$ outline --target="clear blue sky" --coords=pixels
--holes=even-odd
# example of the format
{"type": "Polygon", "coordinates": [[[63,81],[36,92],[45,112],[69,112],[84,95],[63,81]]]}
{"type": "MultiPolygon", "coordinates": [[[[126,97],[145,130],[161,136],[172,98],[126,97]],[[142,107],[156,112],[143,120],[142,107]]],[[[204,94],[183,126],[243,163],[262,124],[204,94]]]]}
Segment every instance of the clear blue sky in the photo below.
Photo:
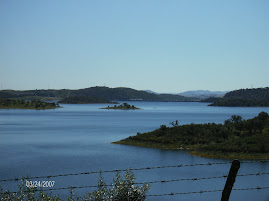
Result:
{"type": "Polygon", "coordinates": [[[64,88],[69,89],[85,88],[90,86],[129,87],[142,90],[149,89],[159,92],[179,92],[190,90],[206,89],[223,91],[244,88],[269,86],[269,0],[263,0],[152,0],[137,0],[133,1],[125,0],[46,0],[42,1],[32,0],[0,0],[0,80],[3,89],[44,89],[51,88],[60,89],[64,88]]]}

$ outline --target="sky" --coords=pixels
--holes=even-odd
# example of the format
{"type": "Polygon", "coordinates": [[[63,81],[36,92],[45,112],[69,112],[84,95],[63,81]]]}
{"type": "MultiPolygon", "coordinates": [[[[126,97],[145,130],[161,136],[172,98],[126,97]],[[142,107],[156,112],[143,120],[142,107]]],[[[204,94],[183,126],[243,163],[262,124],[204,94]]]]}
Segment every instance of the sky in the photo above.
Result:
{"type": "Polygon", "coordinates": [[[1,89],[27,90],[32,89],[77,89],[95,86],[120,87],[128,87],[140,90],[148,89],[163,93],[176,93],[191,90],[202,90],[227,91],[244,88],[269,87],[269,0],[263,0],[145,0],[78,0],[46,0],[42,1],[30,0],[0,0],[0,75],[1,89]]]}

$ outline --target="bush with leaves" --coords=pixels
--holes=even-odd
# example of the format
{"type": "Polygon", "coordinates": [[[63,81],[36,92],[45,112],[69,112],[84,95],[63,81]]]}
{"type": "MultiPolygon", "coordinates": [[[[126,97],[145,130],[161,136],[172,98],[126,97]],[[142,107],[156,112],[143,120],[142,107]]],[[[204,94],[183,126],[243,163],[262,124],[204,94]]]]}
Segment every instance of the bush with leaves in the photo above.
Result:
{"type": "Polygon", "coordinates": [[[65,200],[72,201],[77,200],[77,201],[81,200],[94,201],[144,201],[146,198],[146,194],[149,189],[149,185],[145,184],[141,187],[134,185],[134,178],[135,180],[134,174],[130,171],[126,171],[124,179],[118,172],[115,178],[113,178],[113,182],[110,186],[106,184],[103,177],[100,172],[97,190],[90,193],[86,193],[85,197],[78,196],[80,195],[75,195],[73,189],[70,190],[70,194],[68,198],[62,198],[58,195],[52,195],[52,192],[48,193],[45,192],[40,189],[26,187],[25,184],[26,179],[24,178],[21,179],[21,183],[18,187],[18,192],[11,192],[7,190],[5,192],[0,186],[0,200],[9,201],[41,201],[39,200],[46,201],[58,201],[65,200]]]}
{"type": "Polygon", "coordinates": [[[113,180],[113,184],[109,185],[106,184],[102,175],[100,173],[100,175],[98,183],[98,189],[92,192],[87,194],[86,200],[95,201],[144,201],[146,198],[146,194],[149,189],[149,185],[145,184],[141,187],[134,185],[134,178],[135,180],[134,174],[130,171],[126,171],[125,176],[125,178],[122,178],[122,177],[118,172],[115,178],[113,180]],[[109,189],[108,186],[112,186],[109,189]]]}
{"type": "Polygon", "coordinates": [[[18,185],[18,191],[16,192],[11,192],[7,190],[5,191],[0,187],[0,200],[9,201],[40,201],[38,200],[47,201],[59,201],[61,200],[58,195],[52,195],[52,192],[48,193],[45,192],[41,190],[37,191],[37,189],[35,188],[26,187],[25,183],[26,179],[27,178],[22,178],[21,180],[21,184],[18,185]]]}

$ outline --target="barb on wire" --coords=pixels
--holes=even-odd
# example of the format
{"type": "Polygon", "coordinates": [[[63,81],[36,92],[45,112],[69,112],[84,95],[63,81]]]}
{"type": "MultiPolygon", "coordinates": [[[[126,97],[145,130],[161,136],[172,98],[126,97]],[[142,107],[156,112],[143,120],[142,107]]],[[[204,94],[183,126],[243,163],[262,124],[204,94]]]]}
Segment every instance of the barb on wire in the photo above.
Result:
{"type": "MultiPolygon", "coordinates": [[[[200,194],[207,193],[218,192],[222,192],[223,190],[218,189],[216,190],[205,190],[189,192],[175,192],[160,194],[150,194],[145,196],[151,197],[168,196],[180,195],[193,194],[200,194]]],[[[260,190],[269,189],[269,186],[265,186],[261,187],[257,186],[257,187],[242,188],[232,189],[236,191],[253,190],[260,190]]],[[[70,187],[67,189],[73,189],[78,188],[80,187],[70,187]]],[[[4,194],[9,194],[12,192],[4,192],[6,193],[1,193],[4,194]]],[[[136,197],[134,196],[129,196],[132,197],[136,197]]]]}
{"type": "MultiPolygon", "coordinates": [[[[198,166],[217,165],[228,164],[233,162],[219,162],[217,163],[208,163],[192,164],[188,164],[170,165],[164,166],[146,167],[138,168],[120,169],[112,170],[96,171],[86,172],[76,173],[62,174],[54,175],[40,176],[32,177],[28,177],[28,179],[33,179],[50,178],[60,177],[69,176],[87,175],[89,174],[96,174],[101,173],[99,172],[106,173],[121,172],[129,170],[131,171],[148,170],[156,169],[169,168],[188,167],[198,166]]],[[[0,180],[0,182],[15,181],[19,181],[18,177],[14,179],[4,179],[0,180]]]]}
{"type": "MultiPolygon", "coordinates": [[[[160,180],[144,182],[135,182],[132,184],[137,185],[149,184],[162,183],[167,183],[181,181],[192,181],[205,180],[214,179],[227,178],[227,175],[222,175],[224,176],[205,177],[195,178],[185,178],[166,180],[160,180]]],[[[87,185],[85,186],[78,186],[62,187],[58,188],[40,189],[35,189],[35,191],[46,191],[63,190],[74,189],[91,188],[96,188],[100,186],[94,185],[87,185]]],[[[253,173],[237,175],[238,176],[254,176],[269,175],[269,172],[264,173],[256,172],[258,173],[253,173]]],[[[104,186],[113,186],[113,184],[107,184],[105,185],[101,185],[104,186]]],[[[9,194],[15,193],[17,192],[9,192],[9,194]]],[[[22,192],[26,192],[28,191],[24,191],[22,192]]]]}
{"type": "Polygon", "coordinates": [[[241,165],[243,163],[255,163],[259,162],[264,163],[269,162],[269,160],[267,159],[262,159],[260,160],[246,160],[240,161],[241,165]]]}
{"type": "Polygon", "coordinates": [[[265,175],[269,175],[269,173],[263,173],[258,172],[254,173],[244,174],[239,175],[241,174],[237,175],[237,177],[242,176],[256,176],[265,175]]]}
{"type": "MultiPolygon", "coordinates": [[[[154,194],[148,195],[146,196],[151,196],[155,197],[160,196],[166,196],[177,195],[192,194],[200,194],[204,193],[219,192],[224,191],[222,190],[200,190],[202,191],[190,192],[179,192],[173,193],[175,192],[164,194],[154,194]]],[[[269,189],[269,186],[266,186],[262,187],[252,187],[248,188],[232,189],[235,190],[258,190],[269,189]]]]}

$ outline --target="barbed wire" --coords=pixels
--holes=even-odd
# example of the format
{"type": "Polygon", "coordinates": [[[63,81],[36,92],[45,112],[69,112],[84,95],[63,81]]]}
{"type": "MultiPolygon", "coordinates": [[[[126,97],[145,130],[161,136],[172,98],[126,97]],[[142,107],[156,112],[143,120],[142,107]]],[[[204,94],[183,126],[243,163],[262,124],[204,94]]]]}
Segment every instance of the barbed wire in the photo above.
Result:
{"type": "MultiPolygon", "coordinates": [[[[137,168],[119,169],[112,170],[96,171],[84,172],[76,173],[60,174],[56,175],[38,176],[32,177],[28,177],[28,179],[33,179],[50,178],[61,177],[70,176],[74,176],[92,174],[96,174],[102,172],[102,173],[106,173],[121,172],[129,170],[132,171],[146,170],[157,169],[167,168],[190,167],[196,166],[217,165],[228,164],[233,162],[230,161],[228,162],[209,163],[191,164],[181,164],[175,165],[159,166],[147,167],[137,168]]],[[[265,162],[269,162],[269,160],[258,160],[260,161],[254,160],[256,161],[243,161],[239,163],[250,163],[265,162]]],[[[21,179],[17,178],[13,178],[15,179],[4,179],[0,180],[0,182],[14,181],[18,181],[21,179]]]]}
{"type": "MultiPolygon", "coordinates": [[[[155,197],[160,196],[168,196],[177,195],[192,194],[199,194],[206,193],[217,192],[221,192],[224,190],[200,190],[202,191],[190,192],[177,192],[175,193],[173,192],[165,194],[156,194],[148,195],[146,196],[151,196],[155,197]]],[[[233,190],[258,190],[269,189],[269,186],[266,186],[262,187],[252,187],[248,188],[232,189],[233,190]]]]}
{"type": "MultiPolygon", "coordinates": [[[[196,194],[210,193],[217,192],[222,192],[223,190],[218,189],[216,190],[205,190],[190,192],[176,192],[175,194],[175,192],[160,194],[151,194],[145,196],[147,197],[153,197],[170,196],[179,195],[196,194]]],[[[262,187],[252,187],[248,188],[234,189],[232,190],[260,190],[269,189],[269,186],[266,186],[262,187]]],[[[135,198],[139,196],[137,196],[129,196],[129,198],[135,198]]],[[[118,199],[122,198],[126,198],[124,197],[118,197],[118,199]]],[[[83,200],[86,201],[88,201],[88,199],[83,200]]]]}
{"type": "Polygon", "coordinates": [[[264,163],[269,162],[269,160],[267,159],[262,159],[258,160],[243,160],[239,162],[242,163],[255,163],[259,162],[264,163]]]}
{"type": "MultiPolygon", "coordinates": [[[[53,175],[41,176],[29,177],[26,179],[33,179],[50,178],[60,177],[69,176],[74,176],[91,174],[104,173],[122,172],[127,171],[132,171],[147,170],[158,169],[167,168],[171,168],[190,167],[196,166],[219,165],[233,163],[230,161],[228,162],[209,163],[191,164],[185,164],[171,165],[161,166],[147,167],[137,168],[119,169],[112,170],[96,171],[85,172],[75,173],[63,174],[53,175]]],[[[4,179],[0,180],[0,182],[15,181],[19,181],[20,179],[18,178],[14,178],[16,179],[4,179]]]]}
{"type": "MultiPolygon", "coordinates": [[[[160,183],[167,183],[181,181],[190,181],[207,180],[212,179],[227,178],[227,175],[222,175],[224,176],[205,177],[197,178],[185,178],[166,180],[160,180],[145,182],[135,182],[132,184],[137,185],[151,184],[160,183]]],[[[101,186],[107,186],[105,187],[112,186],[114,185],[112,184],[107,184],[105,185],[95,185],[77,186],[63,187],[57,188],[41,189],[33,188],[34,191],[46,191],[63,190],[79,189],[86,188],[97,188],[101,186]]],[[[252,173],[237,175],[238,177],[247,176],[254,176],[269,175],[269,172],[264,172],[262,173],[258,172],[256,173],[252,173]]],[[[5,192],[8,194],[12,194],[17,192],[5,192]]],[[[0,193],[0,195],[3,194],[5,193],[0,193]]],[[[22,191],[25,192],[29,192],[27,191],[22,191]]]]}
{"type": "MultiPolygon", "coordinates": [[[[189,192],[175,192],[160,194],[150,194],[145,196],[152,197],[169,196],[179,195],[196,194],[210,193],[217,192],[221,192],[224,190],[222,189],[219,189],[215,190],[205,190],[189,192]]],[[[240,188],[236,188],[231,190],[237,191],[252,190],[260,190],[269,189],[269,186],[261,186],[263,187],[258,186],[256,187],[240,188]]],[[[4,192],[6,193],[1,193],[1,195],[6,194],[10,194],[10,192],[4,192]]],[[[131,198],[138,197],[136,196],[128,196],[131,198]]],[[[74,187],[73,187],[69,189],[74,189],[74,187]]],[[[28,191],[24,191],[22,192],[26,192],[28,191]]],[[[37,190],[36,190],[34,191],[39,191],[37,190]]],[[[17,193],[16,191],[15,193],[17,193]]],[[[85,200],[87,200],[86,198],[85,200]]]]}
{"type": "Polygon", "coordinates": [[[265,172],[267,173],[263,173],[257,172],[258,173],[254,173],[242,174],[238,174],[237,177],[244,176],[256,176],[265,175],[269,175],[269,173],[265,172]]]}
{"type": "MultiPolygon", "coordinates": [[[[165,183],[181,181],[190,181],[207,180],[212,179],[227,178],[228,176],[229,175],[225,175],[221,176],[208,177],[194,178],[184,178],[178,179],[166,180],[162,180],[146,182],[134,183],[135,184],[143,184],[147,183],[145,184],[161,183],[165,183]]],[[[256,172],[258,173],[253,173],[237,175],[237,177],[248,176],[256,176],[265,175],[269,175],[269,171],[268,173],[266,172],[267,173],[262,173],[256,172]]]]}

